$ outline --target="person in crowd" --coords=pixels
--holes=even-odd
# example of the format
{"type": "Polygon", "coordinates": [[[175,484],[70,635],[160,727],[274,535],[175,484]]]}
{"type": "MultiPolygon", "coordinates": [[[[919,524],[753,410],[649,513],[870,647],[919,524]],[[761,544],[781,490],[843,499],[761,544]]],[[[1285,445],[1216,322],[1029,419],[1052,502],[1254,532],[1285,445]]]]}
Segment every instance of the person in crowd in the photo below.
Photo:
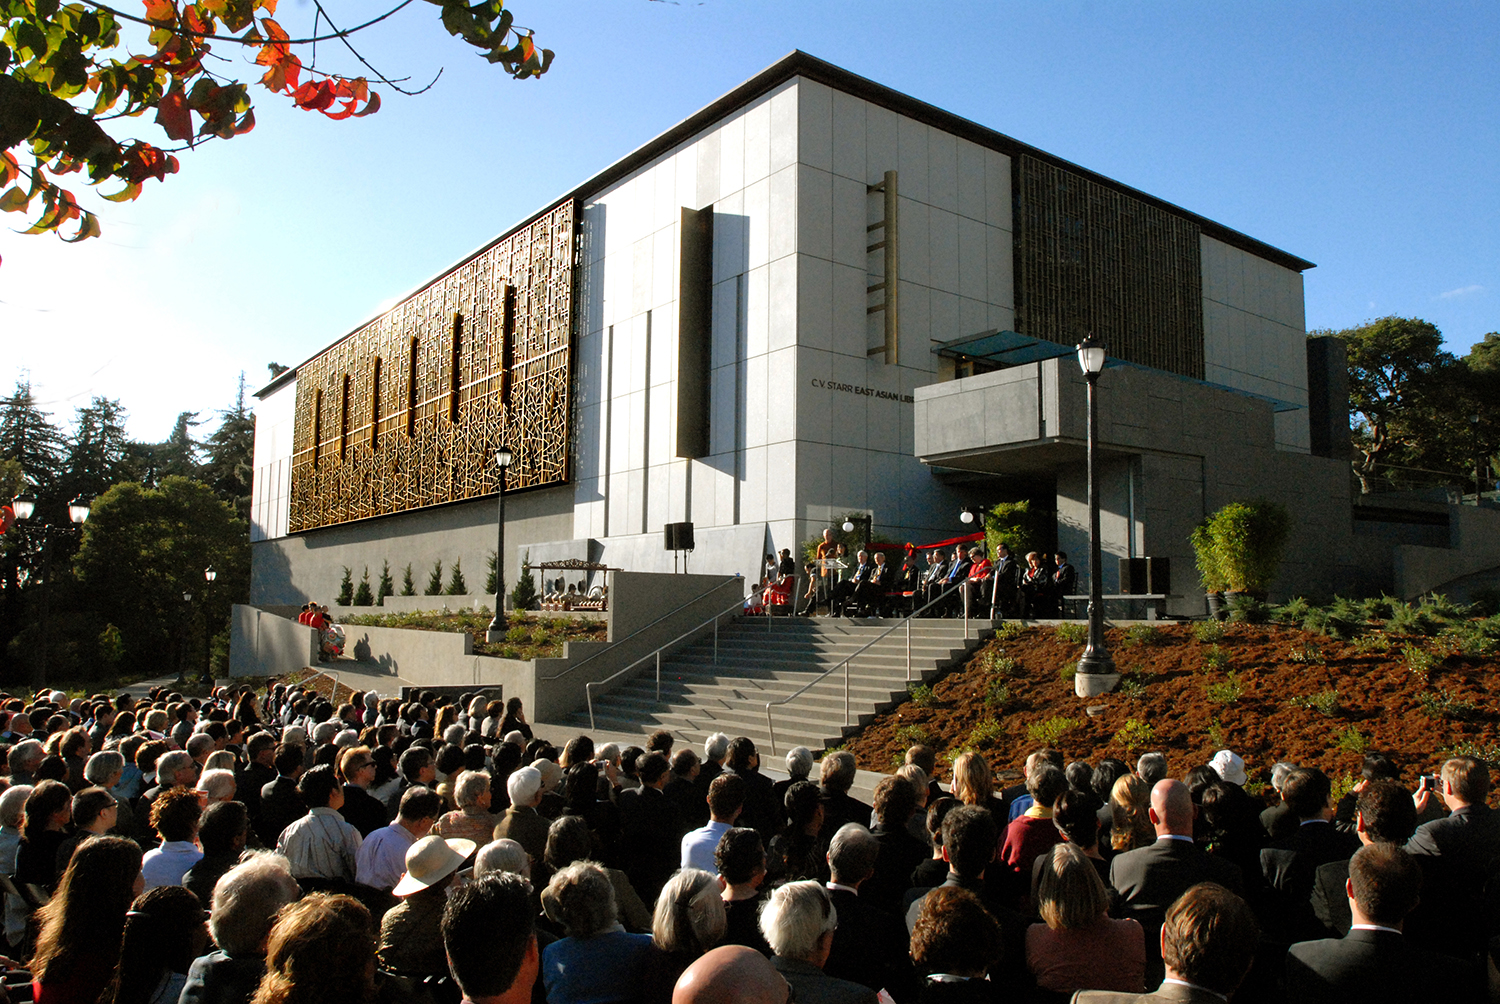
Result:
{"type": "Polygon", "coordinates": [[[769,956],[772,952],[761,935],[758,924],[759,913],[764,901],[762,886],[766,876],[766,852],[758,832],[748,827],[733,827],[724,833],[715,850],[714,859],[724,904],[727,925],[722,939],[725,944],[743,944],[769,956]]]}
{"type": "Polygon", "coordinates": [[[145,853],[142,869],[147,890],[163,885],[180,885],[187,871],[200,861],[204,854],[196,843],[202,814],[197,792],[183,785],[165,791],[155,799],[151,806],[150,822],[161,841],[161,845],[145,853]]]}
{"type": "Polygon", "coordinates": [[[744,946],[722,946],[707,951],[683,972],[672,993],[671,1004],[788,1004],[792,999],[790,985],[769,960],[757,952],[744,946]]]}
{"type": "Polygon", "coordinates": [[[1287,762],[1278,762],[1271,768],[1271,785],[1278,798],[1276,803],[1262,811],[1259,818],[1264,832],[1268,838],[1275,839],[1287,836],[1300,824],[1295,816],[1280,796],[1285,780],[1299,765],[1287,762]]]}
{"type": "Polygon", "coordinates": [[[542,953],[541,966],[548,1004],[601,1004],[632,999],[645,973],[651,941],[650,935],[628,933],[619,925],[613,888],[602,867],[592,862],[579,860],[555,873],[541,897],[546,916],[563,927],[567,936],[547,946],[542,953]]]}
{"type": "Polygon", "coordinates": [[[458,870],[475,851],[475,842],[464,838],[447,838],[429,834],[415,843],[407,850],[405,875],[392,891],[400,902],[382,918],[376,954],[382,968],[405,976],[426,978],[446,976],[448,972],[440,927],[448,891],[458,870]]]}
{"type": "Polygon", "coordinates": [[[722,942],[727,928],[727,918],[718,880],[710,873],[696,869],[681,869],[667,881],[656,900],[651,927],[652,947],[645,969],[640,997],[644,1004],[665,1004],[671,1000],[673,988],[684,970],[705,953],[722,942]]]}
{"type": "MultiPolygon", "coordinates": [[[[234,800],[237,790],[237,780],[232,767],[208,767],[202,772],[194,789],[198,794],[205,807],[209,804],[226,802],[234,800]]],[[[227,757],[227,761],[232,763],[233,755],[224,751],[227,757]]]]}
{"type": "Polygon", "coordinates": [[[691,867],[717,874],[714,854],[720,840],[735,824],[743,808],[746,782],[734,774],[720,774],[709,787],[708,796],[710,819],[706,825],[684,835],[680,844],[680,867],[691,867]]]}
{"type": "Polygon", "coordinates": [[[1107,915],[1110,904],[1108,892],[1095,867],[1075,844],[1062,842],[1041,856],[1036,905],[1044,923],[1031,925],[1026,932],[1026,963],[1042,990],[1070,994],[1082,988],[1140,993],[1145,987],[1145,945],[1142,927],[1135,919],[1112,919],[1107,915]]]}
{"type": "Polygon", "coordinates": [[[140,847],[128,839],[106,836],[91,840],[78,849],[63,876],[53,897],[35,913],[38,929],[36,944],[29,966],[33,979],[33,1000],[39,1004],[95,1004],[109,985],[118,956],[127,913],[134,898],[143,890],[140,847]]]}
{"type": "Polygon", "coordinates": [[[436,782],[436,763],[431,750],[423,746],[413,745],[404,750],[397,761],[398,785],[388,796],[385,803],[388,815],[393,814],[397,809],[401,795],[410,787],[419,785],[435,790],[436,782]]]}
{"type": "Polygon", "coordinates": [[[304,887],[353,882],[357,873],[357,858],[362,839],[357,829],[343,819],[337,812],[343,803],[343,789],[332,767],[319,764],[305,772],[298,781],[298,791],[304,803],[310,807],[307,814],[289,825],[282,831],[276,850],[288,859],[292,873],[304,887]]]}
{"type": "Polygon", "coordinates": [[[1027,789],[1033,803],[1007,826],[998,856],[1014,878],[1013,889],[1018,898],[1024,897],[1035,859],[1063,839],[1053,820],[1053,805],[1069,790],[1064,772],[1049,763],[1040,762],[1027,774],[1027,789]]]}
{"type": "Polygon", "coordinates": [[[917,813],[920,797],[919,790],[925,793],[925,778],[916,786],[900,775],[880,779],[875,788],[873,815],[875,822],[870,831],[879,849],[871,874],[860,887],[860,898],[877,909],[894,914],[899,908],[901,896],[911,885],[911,873],[931,853],[928,844],[914,837],[908,824],[917,813]]]}
{"type": "Polygon", "coordinates": [[[1158,990],[1147,994],[1123,993],[1104,990],[1084,990],[1073,997],[1076,1004],[1221,1004],[1230,999],[1249,971],[1258,942],[1259,929],[1253,912],[1241,897],[1210,881],[1191,886],[1171,904],[1164,917],[1159,945],[1165,966],[1165,976],[1158,990]]]}
{"type": "Polygon", "coordinates": [[[201,904],[210,904],[215,886],[221,877],[237,864],[247,845],[249,834],[249,813],[242,803],[231,801],[210,804],[201,816],[197,837],[203,856],[189,868],[182,878],[182,884],[197,896],[201,904]]]}
{"type": "Polygon", "coordinates": [[[628,849],[624,870],[644,900],[654,902],[660,890],[680,864],[680,835],[684,832],[675,807],[663,792],[672,777],[666,753],[650,752],[639,758],[636,765],[641,786],[620,792],[618,799],[622,847],[628,849]]]}
{"type": "Polygon", "coordinates": [[[808,781],[815,759],[810,749],[804,746],[796,746],[787,751],[785,758],[785,765],[788,777],[773,783],[772,790],[776,805],[781,808],[779,820],[783,825],[786,820],[785,803],[786,791],[795,783],[808,781]]]}
{"type": "Polygon", "coordinates": [[[842,750],[824,756],[820,766],[820,793],[824,808],[824,823],[820,836],[826,843],[843,824],[850,822],[866,823],[870,820],[873,807],[849,795],[857,775],[857,763],[852,753],[842,750]]]}
{"type": "Polygon", "coordinates": [[[285,827],[306,814],[307,808],[298,790],[298,782],[305,769],[304,752],[302,746],[289,742],[283,742],[274,749],[274,767],[277,773],[276,778],[262,786],[260,794],[260,812],[258,834],[262,843],[268,847],[275,847],[285,827]]]}
{"type": "Polygon", "coordinates": [[[740,777],[745,783],[744,807],[739,824],[757,829],[767,841],[779,829],[781,818],[781,807],[775,799],[774,785],[760,770],[759,754],[752,739],[741,736],[731,741],[726,757],[725,772],[740,777]]]}
{"type": "Polygon", "coordinates": [[[545,855],[549,823],[536,811],[542,800],[542,772],[534,765],[515,770],[507,780],[507,789],[511,804],[492,832],[493,839],[510,838],[521,844],[534,862],[541,861],[545,855]]]}
{"type": "Polygon", "coordinates": [[[909,954],[924,978],[916,1004],[998,1004],[1008,997],[999,984],[986,979],[989,969],[999,961],[1002,951],[1001,928],[974,894],[961,888],[946,887],[937,890],[924,899],[911,933],[909,954]]]}
{"type": "Polygon", "coordinates": [[[343,819],[358,830],[362,838],[388,824],[389,817],[384,805],[369,792],[377,773],[375,760],[369,747],[361,745],[346,747],[339,755],[337,773],[343,784],[343,803],[338,812],[343,819]]]}
{"type": "Polygon", "coordinates": [[[1334,808],[1330,798],[1331,784],[1327,776],[1317,768],[1298,768],[1284,781],[1283,798],[1302,824],[1291,835],[1273,842],[1260,853],[1261,868],[1272,895],[1271,903],[1262,910],[1269,937],[1286,942],[1307,940],[1323,934],[1310,904],[1317,868],[1328,863],[1348,859],[1360,844],[1354,835],[1340,832],[1332,824],[1334,808]]]}
{"type": "Polygon", "coordinates": [[[966,750],[954,760],[951,787],[953,797],[964,804],[983,808],[991,813],[997,825],[1004,825],[1008,820],[1008,803],[994,794],[992,773],[989,765],[981,753],[966,750]]]}
{"type": "Polygon", "coordinates": [[[709,820],[705,792],[697,787],[696,780],[702,767],[695,751],[689,748],[675,751],[671,758],[671,776],[662,792],[672,804],[677,815],[679,828],[682,833],[703,825],[709,820]]]}
{"type": "Polygon", "coordinates": [[[1135,774],[1152,789],[1159,782],[1167,777],[1168,763],[1165,754],[1155,751],[1142,754],[1138,759],[1135,774]]]}
{"type": "Polygon", "coordinates": [[[432,827],[432,832],[446,838],[463,838],[479,846],[489,842],[497,826],[503,817],[491,812],[491,782],[489,774],[481,770],[467,770],[460,773],[454,785],[454,796],[459,809],[442,815],[432,827]]]}
{"type": "Polygon", "coordinates": [[[959,611],[973,617],[983,616],[989,612],[993,585],[991,577],[994,571],[994,563],[986,556],[982,547],[976,546],[969,549],[968,554],[967,571],[958,591],[959,611]]]}
{"type": "Polygon", "coordinates": [[[505,838],[489,842],[476,852],[472,873],[472,877],[476,879],[488,873],[501,871],[513,873],[530,881],[533,866],[530,857],[518,842],[505,838]]]}
{"type": "Polygon", "coordinates": [[[59,851],[68,837],[67,827],[72,817],[72,794],[65,783],[54,780],[42,780],[34,786],[26,800],[21,827],[22,837],[16,857],[15,876],[16,883],[35,885],[49,890],[55,887],[57,879],[56,863],[59,851]]]}
{"type": "Polygon", "coordinates": [[[1353,833],[1354,815],[1358,796],[1369,783],[1382,780],[1400,781],[1401,769],[1387,754],[1370,750],[1364,755],[1359,778],[1351,789],[1339,798],[1335,806],[1334,826],[1344,832],[1353,833]]]}
{"type": "MultiPolygon", "coordinates": [[[[1416,810],[1411,795],[1394,781],[1375,781],[1366,785],[1360,793],[1355,812],[1355,835],[1364,847],[1378,842],[1404,846],[1416,830],[1416,810]]],[[[1347,893],[1351,862],[1343,860],[1323,864],[1316,869],[1311,902],[1313,913],[1329,936],[1342,937],[1349,933],[1353,921],[1347,893]]]]}
{"type": "Polygon", "coordinates": [[[1116,854],[1147,846],[1155,842],[1156,831],[1150,817],[1151,788],[1137,774],[1126,774],[1116,780],[1111,790],[1108,807],[1111,813],[1111,850],[1116,854]]]}
{"type": "Polygon", "coordinates": [[[268,852],[257,852],[225,873],[213,888],[208,926],[216,949],[192,961],[179,1000],[181,1004],[248,1004],[264,974],[267,940],[278,912],[301,897],[301,891],[283,858],[268,852]]]}
{"type": "Polygon", "coordinates": [[[177,1004],[192,962],[203,952],[208,940],[207,916],[195,894],[180,886],[160,886],[145,892],[132,903],[125,922],[118,963],[112,983],[101,998],[101,1004],[177,1004]]]}
{"type": "MultiPolygon", "coordinates": [[[[931,795],[935,784],[931,776],[919,765],[908,762],[896,769],[895,776],[906,780],[911,787],[916,799],[914,809],[908,817],[906,827],[907,831],[920,847],[924,859],[931,850],[931,843],[925,827],[925,817],[927,805],[934,797],[942,797],[940,786],[937,786],[938,796],[931,795]]],[[[877,815],[875,822],[879,822],[877,815]]]]}
{"type": "Polygon", "coordinates": [[[431,831],[442,809],[442,800],[433,790],[421,786],[407,788],[401,799],[397,819],[392,823],[375,831],[362,841],[356,860],[356,882],[388,893],[400,881],[406,870],[405,859],[408,849],[431,831]]]}
{"type": "Polygon", "coordinates": [[[284,908],[273,925],[267,943],[265,970],[251,1004],[375,1004],[378,995],[375,980],[375,931],[370,911],[356,899],[346,894],[313,893],[284,908]]]}
{"type": "Polygon", "coordinates": [[[768,877],[775,881],[808,879],[826,881],[826,847],[820,836],[824,820],[824,809],[818,785],[808,781],[799,781],[785,790],[784,803],[787,820],[778,834],[772,838],[768,851],[768,877]]]}
{"type": "Polygon", "coordinates": [[[455,891],[446,904],[441,921],[441,933],[451,974],[468,1004],[530,1004],[540,973],[540,957],[529,884],[517,875],[500,872],[485,875],[455,891]]]}
{"type": "MultiPolygon", "coordinates": [[[[22,841],[21,827],[25,803],[33,788],[28,785],[7,787],[0,795],[0,875],[14,878],[16,858],[22,841]]],[[[26,924],[30,909],[19,895],[7,893],[4,898],[4,940],[11,951],[19,955],[26,932],[26,924]]]]}
{"type": "Polygon", "coordinates": [[[780,886],[770,896],[761,914],[760,923],[763,934],[775,953],[771,963],[785,977],[798,1004],[877,1004],[877,993],[860,984],[829,976],[824,971],[838,922],[838,915],[827,890],[815,882],[799,881],[780,886]]]}
{"type": "Polygon", "coordinates": [[[1194,844],[1192,836],[1195,811],[1187,786],[1176,780],[1162,780],[1152,789],[1149,816],[1158,837],[1154,843],[1116,855],[1110,863],[1110,883],[1120,896],[1123,916],[1137,920],[1145,931],[1145,938],[1148,986],[1160,978],[1162,961],[1155,953],[1161,942],[1158,935],[1169,907],[1188,889],[1201,882],[1213,882],[1232,891],[1242,887],[1240,870],[1231,863],[1207,854],[1194,844]]]}
{"type": "Polygon", "coordinates": [[[705,739],[703,749],[703,757],[694,781],[702,800],[706,801],[709,787],[714,779],[723,772],[723,764],[728,752],[730,737],[723,732],[715,732],[705,739]]]}
{"type": "Polygon", "coordinates": [[[827,975],[863,985],[874,991],[884,990],[904,1001],[916,990],[917,983],[907,955],[907,929],[892,910],[868,897],[867,889],[885,849],[878,837],[858,823],[849,823],[835,833],[827,854],[830,878],[826,886],[839,920],[823,970],[827,975]]]}
{"type": "Polygon", "coordinates": [[[114,828],[117,818],[118,802],[108,790],[98,787],[89,787],[81,790],[72,799],[72,823],[75,829],[59,846],[55,860],[53,886],[61,875],[79,844],[96,836],[106,834],[114,828]]]}
{"type": "Polygon", "coordinates": [[[1419,818],[1445,806],[1450,814],[1421,823],[1405,848],[1418,859],[1425,877],[1421,912],[1429,942],[1466,952],[1479,950],[1482,945],[1487,904],[1483,894],[1500,856],[1500,816],[1486,804],[1490,791],[1490,766],[1471,757],[1454,757],[1444,762],[1437,777],[1421,780],[1414,801],[1419,818]]]}
{"type": "Polygon", "coordinates": [[[1353,923],[1352,928],[1343,938],[1308,941],[1292,945],[1286,960],[1288,999],[1293,1004],[1349,1001],[1364,1004],[1389,1004],[1426,999],[1442,1001],[1474,1000],[1482,996],[1472,966],[1411,944],[1402,932],[1405,919],[1417,903],[1423,872],[1413,856],[1394,843],[1372,843],[1363,846],[1350,858],[1347,891],[1353,923]]]}
{"type": "MultiPolygon", "coordinates": [[[[1020,615],[1020,587],[1022,568],[1004,541],[997,545],[993,568],[994,583],[987,592],[994,597],[993,607],[989,605],[988,597],[983,598],[974,609],[975,614],[982,615],[985,607],[989,607],[990,616],[1015,617],[1020,615]]],[[[971,582],[974,575],[971,570],[971,582]]]]}
{"type": "MultiPolygon", "coordinates": [[[[576,862],[588,860],[594,856],[594,838],[585,821],[579,816],[562,816],[549,826],[544,863],[541,867],[543,874],[548,876],[576,862]]],[[[600,865],[611,885],[618,913],[618,921],[627,930],[637,933],[650,931],[652,921],[651,914],[624,871],[600,865]]]]}

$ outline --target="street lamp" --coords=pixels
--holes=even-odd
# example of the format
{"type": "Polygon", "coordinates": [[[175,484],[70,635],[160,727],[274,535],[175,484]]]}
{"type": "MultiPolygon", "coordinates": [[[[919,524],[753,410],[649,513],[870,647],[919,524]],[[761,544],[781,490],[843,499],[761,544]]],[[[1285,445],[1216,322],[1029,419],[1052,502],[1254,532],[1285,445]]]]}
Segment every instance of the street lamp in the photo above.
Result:
{"type": "MultiPolygon", "coordinates": [[[[71,528],[61,528],[45,522],[41,527],[43,558],[43,585],[40,624],[41,637],[36,668],[35,684],[39,688],[46,684],[50,610],[52,546],[54,531],[60,529],[71,532],[71,528]]],[[[12,509],[18,521],[30,521],[35,513],[37,499],[28,493],[12,500],[12,509]]],[[[80,526],[87,520],[90,513],[90,500],[81,494],[68,503],[70,523],[80,526]]]]}
{"type": "Polygon", "coordinates": [[[857,524],[862,525],[864,530],[863,535],[863,549],[868,551],[872,541],[872,527],[873,517],[869,515],[848,515],[842,525],[844,533],[850,533],[854,531],[857,524]]]}
{"type": "Polygon", "coordinates": [[[1471,417],[1471,424],[1473,428],[1476,458],[1475,463],[1476,507],[1481,506],[1483,501],[1484,485],[1483,471],[1484,463],[1484,456],[1480,442],[1479,433],[1479,424],[1482,416],[1475,412],[1471,417]]]}
{"type": "Polygon", "coordinates": [[[211,564],[205,568],[203,573],[206,586],[204,600],[204,638],[205,660],[202,681],[211,687],[214,681],[211,663],[211,643],[210,612],[212,588],[218,573],[211,564]]]}
{"type": "Polygon", "coordinates": [[[505,494],[507,470],[514,458],[514,453],[508,445],[501,445],[495,450],[494,461],[499,470],[498,481],[498,533],[496,567],[496,597],[494,614],[487,630],[486,638],[489,643],[495,643],[503,640],[507,627],[504,611],[504,568],[505,494]]]}
{"type": "Polygon", "coordinates": [[[1076,348],[1078,362],[1087,382],[1087,477],[1090,523],[1090,596],[1088,608],[1089,631],[1087,645],[1078,662],[1074,693],[1082,697],[1108,692],[1118,680],[1113,677],[1115,666],[1105,643],[1100,530],[1100,513],[1097,465],[1097,378],[1104,367],[1106,355],[1103,343],[1090,334],[1076,348]]]}

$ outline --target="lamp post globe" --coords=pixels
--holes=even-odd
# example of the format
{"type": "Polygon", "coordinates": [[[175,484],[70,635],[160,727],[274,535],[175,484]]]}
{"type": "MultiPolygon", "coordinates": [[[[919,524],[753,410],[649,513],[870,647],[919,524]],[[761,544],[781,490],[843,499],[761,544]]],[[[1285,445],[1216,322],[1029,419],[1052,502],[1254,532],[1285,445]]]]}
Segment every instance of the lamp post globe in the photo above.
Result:
{"type": "Polygon", "coordinates": [[[508,629],[504,609],[504,569],[505,493],[507,472],[514,459],[514,453],[510,445],[502,444],[495,449],[494,461],[498,471],[498,499],[496,567],[496,589],[494,613],[486,632],[486,642],[493,643],[502,641],[508,629]]]}
{"type": "Polygon", "coordinates": [[[1098,450],[1097,379],[1105,364],[1106,354],[1102,341],[1089,334],[1076,348],[1078,362],[1087,382],[1087,476],[1090,530],[1090,596],[1088,608],[1088,643],[1077,664],[1075,691],[1081,698],[1111,691],[1118,679],[1105,639],[1102,582],[1102,558],[1097,457],[1098,450]]]}
{"type": "Polygon", "coordinates": [[[17,520],[29,520],[34,514],[36,502],[35,497],[29,494],[14,497],[12,504],[12,510],[17,520]]]}
{"type": "Polygon", "coordinates": [[[975,520],[975,515],[972,509],[968,508],[964,508],[961,512],[960,519],[964,524],[972,524],[975,520]]]}
{"type": "Polygon", "coordinates": [[[89,518],[92,500],[80,495],[71,500],[68,506],[69,518],[75,524],[81,525],[89,518]]]}

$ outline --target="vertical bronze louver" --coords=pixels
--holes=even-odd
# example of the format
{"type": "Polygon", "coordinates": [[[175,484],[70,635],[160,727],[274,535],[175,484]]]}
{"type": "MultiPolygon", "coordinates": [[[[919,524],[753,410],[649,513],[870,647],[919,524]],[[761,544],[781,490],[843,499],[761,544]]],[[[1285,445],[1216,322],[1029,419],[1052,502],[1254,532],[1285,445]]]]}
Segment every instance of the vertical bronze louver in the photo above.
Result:
{"type": "Polygon", "coordinates": [[[1030,156],[1020,156],[1013,163],[1016,331],[1071,346],[1091,332],[1103,339],[1111,357],[1197,379],[1205,377],[1200,230],[1194,222],[1030,156]]]}
{"type": "Polygon", "coordinates": [[[899,312],[900,252],[897,171],[885,171],[882,183],[867,186],[867,195],[881,195],[883,199],[883,214],[880,220],[867,226],[867,234],[881,230],[881,239],[867,246],[867,255],[880,251],[882,266],[881,281],[867,287],[867,294],[882,293],[882,302],[867,307],[867,315],[883,311],[884,344],[867,350],[867,355],[883,354],[888,365],[899,364],[899,312]]]}

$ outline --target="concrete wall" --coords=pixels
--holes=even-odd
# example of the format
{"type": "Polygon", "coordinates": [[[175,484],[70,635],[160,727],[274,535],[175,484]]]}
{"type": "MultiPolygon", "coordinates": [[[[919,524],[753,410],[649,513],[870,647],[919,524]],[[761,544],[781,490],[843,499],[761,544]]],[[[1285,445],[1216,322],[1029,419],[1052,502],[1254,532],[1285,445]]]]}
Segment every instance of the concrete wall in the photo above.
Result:
{"type": "MultiPolygon", "coordinates": [[[[373,591],[378,585],[382,562],[388,561],[398,593],[402,586],[402,570],[410,562],[416,590],[423,592],[434,561],[442,560],[445,589],[455,560],[459,560],[470,591],[481,590],[485,584],[488,557],[497,545],[497,504],[489,498],[323,528],[302,534],[252,542],[252,570],[250,600],[252,604],[301,603],[310,599],[331,604],[338,592],[344,566],[351,567],[356,585],[367,567],[373,591]]],[[[515,493],[506,496],[506,582],[515,583],[526,548],[532,543],[558,540],[572,533],[572,487],[563,487],[515,493]]]]}
{"type": "Polygon", "coordinates": [[[297,623],[293,614],[290,618],[242,604],[234,604],[231,612],[230,677],[263,677],[284,675],[315,663],[318,652],[318,635],[314,629],[297,623]]]}
{"type": "Polygon", "coordinates": [[[1430,591],[1441,591],[1450,582],[1500,567],[1500,510],[1486,507],[1449,506],[1451,545],[1448,549],[1401,544],[1394,549],[1393,567],[1396,595],[1409,601],[1430,591]]]}

